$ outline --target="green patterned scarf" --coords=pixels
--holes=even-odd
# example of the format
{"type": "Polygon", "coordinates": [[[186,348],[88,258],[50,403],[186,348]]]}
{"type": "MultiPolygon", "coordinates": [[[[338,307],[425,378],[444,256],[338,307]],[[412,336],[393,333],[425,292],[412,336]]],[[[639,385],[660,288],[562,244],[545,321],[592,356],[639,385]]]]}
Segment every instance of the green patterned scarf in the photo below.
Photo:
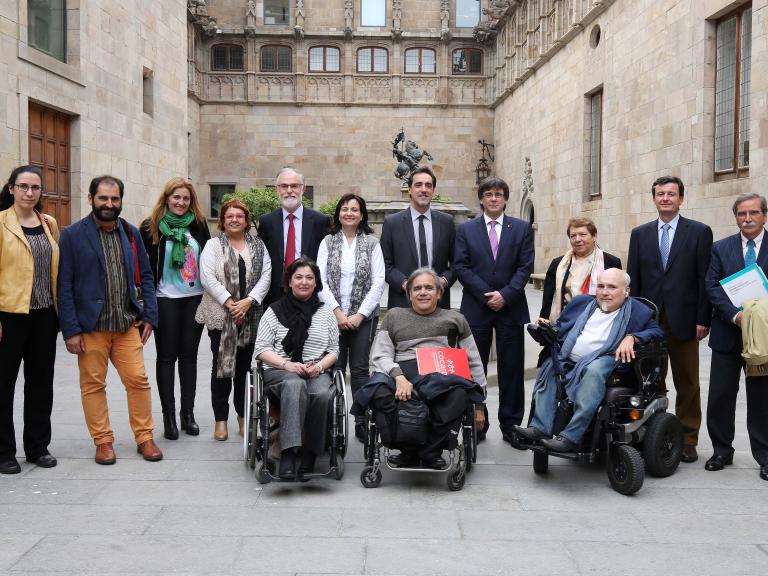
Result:
{"type": "Polygon", "coordinates": [[[171,266],[175,269],[180,269],[184,266],[185,256],[184,248],[188,242],[186,235],[186,230],[195,219],[194,213],[188,212],[182,216],[177,216],[168,210],[158,224],[158,228],[162,235],[170,239],[173,243],[171,255],[171,266]]]}

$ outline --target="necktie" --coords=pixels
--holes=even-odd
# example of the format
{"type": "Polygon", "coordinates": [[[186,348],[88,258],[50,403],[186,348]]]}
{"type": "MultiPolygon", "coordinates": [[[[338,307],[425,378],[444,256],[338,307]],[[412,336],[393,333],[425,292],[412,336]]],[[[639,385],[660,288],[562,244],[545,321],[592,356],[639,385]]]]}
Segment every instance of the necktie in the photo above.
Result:
{"type": "Polygon", "coordinates": [[[663,269],[666,270],[667,266],[670,248],[669,231],[671,227],[670,224],[664,224],[662,227],[662,234],[660,242],[660,250],[662,261],[663,269]]]}
{"type": "Polygon", "coordinates": [[[496,260],[497,255],[498,251],[498,238],[497,233],[495,229],[497,222],[492,220],[490,223],[491,229],[490,227],[489,238],[490,244],[494,260],[496,260]]]}
{"type": "Polygon", "coordinates": [[[295,237],[294,214],[289,214],[288,217],[289,221],[286,244],[285,257],[285,267],[287,268],[295,259],[295,237]]]}
{"type": "Polygon", "coordinates": [[[427,247],[425,227],[424,223],[425,217],[424,215],[419,215],[419,245],[420,263],[420,267],[429,267],[429,261],[427,247]]]}
{"type": "Polygon", "coordinates": [[[747,250],[745,256],[745,266],[750,266],[756,262],[756,257],[755,244],[754,240],[750,239],[747,243],[747,250]]]}

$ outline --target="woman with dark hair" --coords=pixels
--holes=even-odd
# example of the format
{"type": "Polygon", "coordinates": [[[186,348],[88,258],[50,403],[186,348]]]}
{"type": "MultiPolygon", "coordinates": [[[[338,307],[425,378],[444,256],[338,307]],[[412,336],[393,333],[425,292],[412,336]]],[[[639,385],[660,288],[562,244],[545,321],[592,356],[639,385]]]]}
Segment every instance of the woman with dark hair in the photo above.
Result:
{"type": "MultiPolygon", "coordinates": [[[[342,196],[336,206],[331,233],[321,242],[318,253],[318,262],[322,281],[325,287],[319,297],[334,313],[339,329],[339,355],[336,367],[345,371],[348,360],[351,374],[351,387],[353,395],[369,378],[369,353],[378,320],[379,304],[385,285],[385,265],[379,241],[372,235],[373,231],[368,224],[368,215],[365,200],[358,195],[350,193],[342,196]]],[[[355,423],[355,436],[362,441],[364,436],[363,420],[358,416],[355,423]]]]}
{"type": "Polygon", "coordinates": [[[48,451],[51,438],[51,416],[53,397],[53,381],[58,325],[56,288],[59,256],[59,232],[56,221],[42,212],[43,175],[39,167],[22,166],[13,170],[6,184],[0,192],[0,474],[14,474],[22,471],[16,457],[16,446],[13,419],[13,398],[20,365],[24,361],[24,424],[23,441],[26,460],[44,468],[56,467],[57,461],[48,451]]]}
{"type": "Polygon", "coordinates": [[[336,320],[329,307],[321,302],[318,295],[323,286],[318,265],[303,256],[290,264],[284,274],[283,283],[286,294],[266,311],[259,325],[255,348],[255,356],[264,363],[264,388],[280,400],[280,422],[279,433],[281,452],[279,470],[280,478],[289,480],[313,471],[316,455],[324,453],[327,435],[328,402],[333,394],[333,385],[329,371],[335,364],[338,354],[338,330],[336,320]],[[296,471],[296,456],[301,448],[301,467],[296,471]]]}
{"type": "Polygon", "coordinates": [[[208,330],[213,358],[211,381],[211,393],[215,422],[214,439],[224,442],[228,437],[229,395],[234,387],[233,402],[237,416],[240,435],[243,435],[245,379],[251,364],[258,325],[263,312],[262,302],[270,287],[271,261],[263,241],[248,232],[252,222],[249,209],[241,200],[234,198],[224,203],[220,209],[219,221],[220,235],[206,244],[201,256],[201,277],[205,291],[195,318],[198,323],[205,324],[208,330]]]}
{"type": "Polygon", "coordinates": [[[183,178],[175,177],[167,182],[148,218],[141,224],[140,231],[153,273],[159,312],[159,324],[155,330],[156,360],[156,378],[163,412],[164,438],[178,440],[179,432],[175,416],[174,371],[177,360],[181,394],[180,417],[181,428],[189,435],[199,435],[199,429],[194,416],[197,369],[197,355],[203,326],[195,322],[195,314],[202,298],[203,290],[199,270],[200,253],[211,236],[193,185],[183,178]]]}

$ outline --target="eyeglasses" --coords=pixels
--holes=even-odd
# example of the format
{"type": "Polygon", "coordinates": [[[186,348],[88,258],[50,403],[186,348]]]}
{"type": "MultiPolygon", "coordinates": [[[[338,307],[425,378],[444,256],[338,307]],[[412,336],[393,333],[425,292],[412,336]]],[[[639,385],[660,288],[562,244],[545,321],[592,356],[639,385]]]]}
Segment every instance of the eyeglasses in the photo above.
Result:
{"type": "Polygon", "coordinates": [[[487,191],[482,194],[482,198],[485,199],[492,199],[503,198],[504,196],[503,192],[499,192],[487,191]]]}
{"type": "Polygon", "coordinates": [[[42,193],[43,187],[39,185],[29,185],[25,183],[21,184],[14,184],[13,186],[23,193],[27,193],[30,189],[34,193],[42,193]]]}
{"type": "Polygon", "coordinates": [[[293,191],[300,190],[303,186],[303,184],[298,183],[294,183],[292,184],[281,184],[277,185],[277,188],[282,191],[295,190],[293,191]]]}

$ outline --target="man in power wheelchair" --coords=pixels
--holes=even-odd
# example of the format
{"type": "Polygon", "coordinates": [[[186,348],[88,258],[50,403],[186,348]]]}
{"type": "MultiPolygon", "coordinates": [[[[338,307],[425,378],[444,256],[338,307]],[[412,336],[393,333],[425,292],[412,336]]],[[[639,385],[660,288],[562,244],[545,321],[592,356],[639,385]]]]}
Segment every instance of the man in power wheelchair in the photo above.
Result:
{"type": "Polygon", "coordinates": [[[337,374],[332,379],[332,371],[338,352],[338,330],[334,313],[317,298],[322,288],[318,266],[308,259],[300,258],[288,266],[284,275],[285,295],[268,309],[260,321],[255,346],[255,356],[260,362],[256,377],[249,384],[250,407],[245,445],[246,457],[253,466],[256,460],[263,461],[257,475],[261,482],[277,478],[288,481],[306,479],[313,476],[316,458],[330,448],[331,466],[339,479],[343,470],[340,462],[346,447],[346,405],[343,379],[337,374]],[[276,476],[269,467],[269,444],[278,440],[269,430],[269,420],[279,420],[279,466],[276,476]]]}
{"type": "Polygon", "coordinates": [[[546,471],[548,454],[583,461],[593,461],[600,452],[608,450],[607,467],[612,486],[621,493],[630,494],[642,487],[644,468],[642,458],[632,445],[644,444],[645,465],[659,476],[673,473],[681,457],[682,439],[680,423],[674,416],[665,413],[667,401],[657,386],[666,372],[667,356],[663,341],[663,332],[656,321],[653,304],[629,298],[630,276],[618,269],[608,269],[599,275],[596,296],[579,295],[567,306],[554,327],[539,319],[539,329],[530,331],[540,343],[552,346],[552,354],[542,365],[533,391],[532,414],[527,428],[514,427],[521,445],[534,450],[534,469],[538,474],[546,471]]]}
{"type": "Polygon", "coordinates": [[[459,312],[438,307],[444,286],[439,277],[431,268],[420,268],[411,274],[405,287],[410,301],[410,308],[394,308],[388,312],[374,341],[370,355],[371,379],[355,394],[352,415],[368,415],[364,446],[368,464],[361,475],[363,486],[376,487],[381,479],[379,454],[382,444],[386,448],[388,468],[449,471],[449,487],[456,490],[463,486],[465,470],[471,465],[472,450],[476,443],[476,431],[484,426],[485,377],[479,355],[467,321],[459,312]],[[458,348],[466,350],[471,379],[437,373],[419,374],[416,348],[458,348]],[[450,450],[450,464],[441,456],[444,449],[450,450]],[[389,448],[400,449],[398,454],[389,455],[389,448]]]}

